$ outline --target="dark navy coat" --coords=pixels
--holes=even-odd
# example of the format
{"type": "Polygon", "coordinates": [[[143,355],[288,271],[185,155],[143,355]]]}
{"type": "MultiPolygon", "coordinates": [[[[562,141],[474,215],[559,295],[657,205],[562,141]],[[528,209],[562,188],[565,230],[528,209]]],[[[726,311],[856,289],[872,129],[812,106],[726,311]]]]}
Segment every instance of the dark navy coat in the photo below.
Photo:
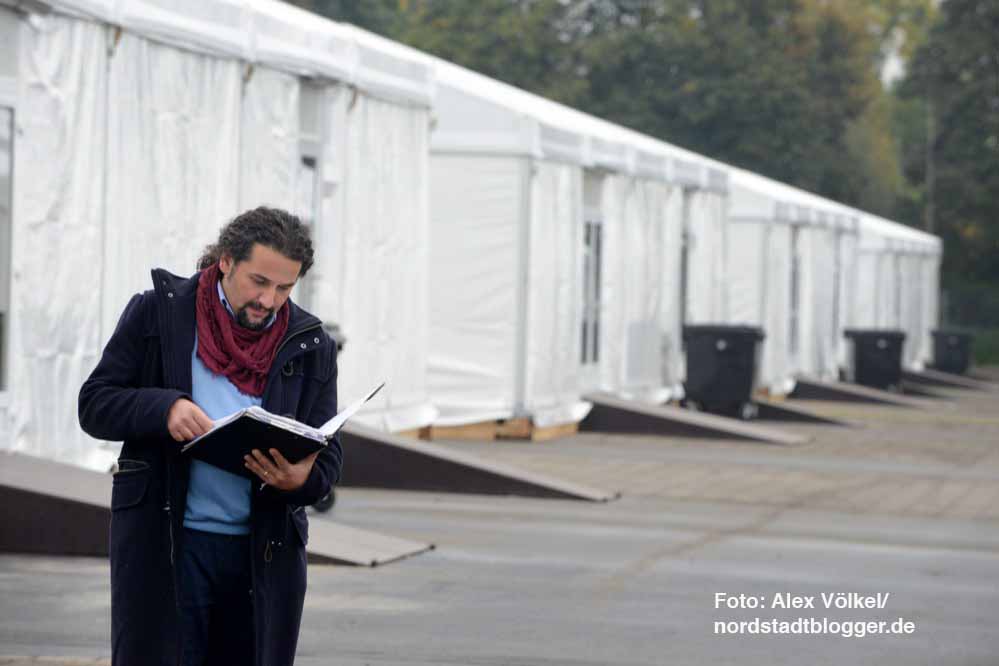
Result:
{"type": "MultiPolygon", "coordinates": [[[[158,268],[152,272],[154,289],[131,298],[95,370],[80,389],[79,419],[84,430],[97,439],[124,442],[113,484],[110,548],[113,663],[117,665],[178,664],[180,651],[177,561],[183,545],[183,528],[190,463],[167,431],[167,413],[175,401],[192,393],[191,360],[195,335],[195,302],[198,274],[183,279],[158,268]]],[[[293,664],[305,594],[308,523],[304,509],[328,493],[340,477],[342,450],[337,440],[319,455],[306,484],[294,493],[253,484],[251,503],[251,550],[256,666],[293,664]]],[[[336,348],[318,319],[290,302],[290,324],[272,365],[263,398],[263,408],[318,427],[336,413],[336,348]]]]}

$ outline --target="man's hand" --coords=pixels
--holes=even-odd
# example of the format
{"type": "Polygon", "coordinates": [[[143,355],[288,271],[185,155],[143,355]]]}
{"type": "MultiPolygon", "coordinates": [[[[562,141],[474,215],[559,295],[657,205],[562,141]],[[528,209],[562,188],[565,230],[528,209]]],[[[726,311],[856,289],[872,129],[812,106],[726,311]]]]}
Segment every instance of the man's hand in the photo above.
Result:
{"type": "Polygon", "coordinates": [[[212,428],[214,422],[196,404],[189,400],[182,398],[173,403],[168,413],[167,422],[168,430],[173,439],[179,442],[191,440],[203,434],[212,428]]]}
{"type": "Polygon", "coordinates": [[[283,491],[290,491],[299,489],[307,480],[319,452],[314,453],[293,464],[289,463],[276,449],[269,449],[270,457],[255,448],[250,455],[244,456],[245,466],[252,471],[266,484],[283,491]]]}

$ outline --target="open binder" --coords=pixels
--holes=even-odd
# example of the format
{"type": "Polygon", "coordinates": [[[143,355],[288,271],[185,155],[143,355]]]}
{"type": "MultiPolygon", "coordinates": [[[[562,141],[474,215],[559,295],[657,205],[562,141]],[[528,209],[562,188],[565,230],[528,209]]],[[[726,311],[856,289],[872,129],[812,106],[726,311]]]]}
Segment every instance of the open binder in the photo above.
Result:
{"type": "Polygon", "coordinates": [[[347,421],[384,386],[384,381],[363,397],[342,410],[319,428],[314,428],[293,419],[276,415],[260,407],[254,406],[240,410],[214,422],[213,428],[185,445],[180,452],[193,458],[207,463],[229,472],[255,480],[257,476],[244,466],[244,457],[254,449],[259,449],[265,453],[272,448],[276,449],[291,463],[295,463],[326,446],[347,421]]]}

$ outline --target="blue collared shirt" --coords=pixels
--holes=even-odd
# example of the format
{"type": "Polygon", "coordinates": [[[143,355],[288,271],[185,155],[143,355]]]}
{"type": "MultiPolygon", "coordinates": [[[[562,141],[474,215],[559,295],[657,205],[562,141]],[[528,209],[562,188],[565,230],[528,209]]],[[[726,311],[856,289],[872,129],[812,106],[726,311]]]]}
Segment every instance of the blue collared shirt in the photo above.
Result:
{"type": "MultiPolygon", "coordinates": [[[[203,531],[230,534],[249,534],[249,528],[251,481],[200,461],[192,460],[184,521],[184,527],[203,531]]],[[[242,392],[223,375],[214,375],[197,355],[198,342],[196,334],[192,361],[192,399],[213,420],[217,420],[241,409],[262,403],[262,399],[242,392]]],[[[226,298],[221,283],[217,283],[219,298],[231,316],[235,317],[234,311],[226,298]]],[[[269,327],[274,321],[276,315],[272,315],[265,326],[269,327]]]]}

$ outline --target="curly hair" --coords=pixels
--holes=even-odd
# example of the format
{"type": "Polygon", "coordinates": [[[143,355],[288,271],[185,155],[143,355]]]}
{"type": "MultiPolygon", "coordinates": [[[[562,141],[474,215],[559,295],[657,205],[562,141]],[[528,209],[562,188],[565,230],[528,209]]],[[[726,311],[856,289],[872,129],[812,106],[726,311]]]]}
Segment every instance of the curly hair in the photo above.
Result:
{"type": "Polygon", "coordinates": [[[308,227],[296,216],[284,210],[260,206],[240,214],[223,227],[216,242],[206,247],[197,265],[198,270],[206,268],[218,262],[222,256],[230,256],[236,264],[248,259],[254,245],[258,243],[276,251],[293,261],[301,262],[299,278],[304,277],[313,264],[314,252],[308,227]]]}

